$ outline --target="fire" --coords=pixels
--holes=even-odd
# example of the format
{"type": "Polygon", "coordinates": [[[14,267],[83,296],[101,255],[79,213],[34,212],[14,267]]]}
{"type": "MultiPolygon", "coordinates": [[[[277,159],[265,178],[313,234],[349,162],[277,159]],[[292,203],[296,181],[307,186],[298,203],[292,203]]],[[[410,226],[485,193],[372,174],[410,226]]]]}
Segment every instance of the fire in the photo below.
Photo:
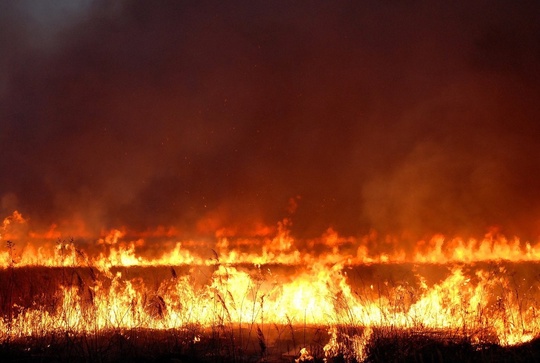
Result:
{"type": "MultiPolygon", "coordinates": [[[[179,330],[194,327],[201,329],[224,327],[241,330],[257,326],[262,337],[273,326],[323,326],[329,329],[330,339],[323,352],[327,356],[349,349],[359,362],[363,359],[366,345],[373,335],[385,330],[440,331],[469,338],[477,344],[489,342],[506,346],[519,344],[540,336],[540,317],[538,312],[540,245],[490,234],[482,240],[447,239],[440,234],[425,242],[419,242],[412,251],[398,249],[388,240],[393,248],[376,255],[371,251],[369,242],[378,237],[374,232],[362,238],[343,237],[330,228],[320,238],[309,241],[296,241],[290,233],[290,219],[279,222],[272,235],[269,229],[255,237],[236,238],[222,231],[216,237],[214,249],[206,249],[206,255],[197,251],[202,243],[195,241],[165,241],[162,245],[170,247],[157,253],[151,250],[143,237],[130,240],[125,229],[112,229],[86,250],[78,247],[75,240],[44,241],[20,246],[24,238],[31,239],[26,220],[17,211],[2,222],[1,238],[6,247],[0,254],[4,288],[0,306],[4,317],[0,322],[0,340],[30,336],[37,337],[64,332],[74,334],[135,329],[179,330]],[[47,267],[49,286],[42,286],[30,279],[24,279],[25,271],[47,267]],[[358,327],[359,331],[339,334],[337,327],[358,327]]],[[[172,229],[162,228],[160,235],[170,238],[172,229]]],[[[306,349],[300,360],[310,356],[306,349]]]]}

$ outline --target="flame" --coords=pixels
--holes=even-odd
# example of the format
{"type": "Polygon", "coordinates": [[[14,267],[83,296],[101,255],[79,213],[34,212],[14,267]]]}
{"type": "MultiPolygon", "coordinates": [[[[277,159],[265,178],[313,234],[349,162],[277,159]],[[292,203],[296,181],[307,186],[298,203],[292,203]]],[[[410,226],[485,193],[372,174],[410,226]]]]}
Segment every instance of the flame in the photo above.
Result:
{"type": "MultiPolygon", "coordinates": [[[[445,332],[468,337],[476,343],[494,342],[504,346],[520,344],[540,336],[540,318],[538,311],[540,245],[491,233],[481,240],[452,238],[437,235],[427,241],[419,241],[412,250],[399,249],[394,238],[385,237],[383,244],[392,247],[375,254],[372,245],[379,237],[375,232],[360,238],[341,236],[330,227],[320,238],[300,242],[290,234],[291,221],[285,218],[274,227],[261,228],[255,237],[236,237],[222,230],[217,233],[213,249],[199,250],[209,242],[192,240],[173,241],[174,228],[163,227],[136,238],[124,228],[110,230],[84,249],[79,247],[76,239],[52,241],[46,238],[37,244],[25,218],[17,211],[3,220],[0,238],[7,246],[0,254],[1,273],[7,283],[31,268],[49,267],[51,284],[46,290],[29,279],[9,291],[22,296],[9,296],[10,305],[2,304],[4,318],[0,320],[0,341],[16,337],[43,336],[60,332],[85,333],[107,330],[138,329],[183,329],[189,326],[208,327],[225,326],[236,327],[271,324],[286,326],[328,326],[330,338],[323,352],[328,357],[346,351],[358,361],[365,359],[365,346],[376,332],[386,329],[401,329],[445,332]],[[157,235],[168,238],[159,245],[164,249],[156,251],[144,239],[157,235]],[[339,326],[361,327],[356,333],[337,334],[339,326]]],[[[312,355],[304,349],[296,361],[306,361],[312,355]]]]}

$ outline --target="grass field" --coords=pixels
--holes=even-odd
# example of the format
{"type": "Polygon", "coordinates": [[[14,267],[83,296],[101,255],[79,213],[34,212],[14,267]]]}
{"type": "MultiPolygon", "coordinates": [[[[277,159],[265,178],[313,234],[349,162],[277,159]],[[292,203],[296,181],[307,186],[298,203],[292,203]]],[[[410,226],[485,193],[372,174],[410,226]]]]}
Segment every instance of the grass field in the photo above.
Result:
{"type": "Polygon", "coordinates": [[[540,245],[489,234],[482,240],[447,239],[438,235],[427,241],[421,241],[405,251],[397,240],[381,239],[375,234],[359,238],[341,237],[330,228],[321,238],[298,242],[289,234],[287,218],[265,236],[216,238],[214,242],[132,238],[115,229],[96,241],[51,240],[23,242],[28,236],[25,219],[16,212],[3,222],[4,249],[0,251],[0,361],[27,362],[408,362],[525,362],[540,361],[540,245]],[[19,236],[16,243],[9,238],[19,236]]]}
{"type": "Polygon", "coordinates": [[[39,362],[348,362],[526,362],[540,359],[539,324],[537,297],[540,267],[537,263],[484,262],[472,264],[377,264],[354,266],[223,265],[135,266],[101,270],[91,265],[70,267],[10,266],[0,271],[0,309],[2,316],[0,355],[1,361],[39,362]]]}
{"type": "Polygon", "coordinates": [[[361,354],[354,350],[361,346],[361,342],[350,335],[351,331],[361,332],[362,328],[336,327],[341,340],[338,348],[333,351],[328,349],[327,327],[297,327],[273,326],[267,337],[255,332],[220,329],[201,330],[197,328],[190,329],[156,330],[133,329],[117,331],[104,331],[92,334],[57,333],[39,337],[24,337],[3,342],[0,346],[0,359],[4,362],[279,362],[466,362],[532,362],[540,360],[540,339],[516,346],[502,347],[496,344],[474,344],[469,339],[446,332],[374,329],[361,354]]]}

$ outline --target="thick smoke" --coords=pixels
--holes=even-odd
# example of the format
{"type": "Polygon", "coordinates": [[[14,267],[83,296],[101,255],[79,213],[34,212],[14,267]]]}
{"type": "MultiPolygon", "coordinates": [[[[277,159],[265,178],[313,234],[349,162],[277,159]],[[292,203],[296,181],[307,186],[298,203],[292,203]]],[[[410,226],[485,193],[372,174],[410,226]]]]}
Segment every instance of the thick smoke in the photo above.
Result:
{"type": "Polygon", "coordinates": [[[482,235],[495,226],[506,234],[537,239],[540,232],[540,151],[538,139],[540,132],[540,5],[534,1],[501,1],[493,3],[410,1],[315,2],[135,1],[81,1],[50,8],[30,1],[2,3],[0,14],[0,212],[5,216],[17,209],[36,225],[82,226],[91,233],[122,225],[138,232],[173,225],[185,236],[210,235],[225,227],[247,235],[263,224],[271,225],[288,215],[289,199],[296,198],[292,232],[299,237],[319,236],[330,226],[344,235],[366,234],[370,229],[417,238],[436,233],[482,235]]]}

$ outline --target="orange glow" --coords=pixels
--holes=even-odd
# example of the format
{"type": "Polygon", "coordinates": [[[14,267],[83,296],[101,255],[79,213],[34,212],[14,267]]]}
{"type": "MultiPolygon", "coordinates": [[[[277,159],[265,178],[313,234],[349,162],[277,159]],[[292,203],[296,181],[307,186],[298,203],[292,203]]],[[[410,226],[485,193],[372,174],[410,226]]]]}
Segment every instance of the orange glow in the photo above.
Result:
{"type": "MultiPolygon", "coordinates": [[[[0,253],[0,265],[4,272],[16,273],[19,269],[36,267],[61,268],[61,277],[50,277],[59,283],[45,301],[16,301],[10,308],[10,318],[0,319],[0,339],[40,335],[58,331],[91,332],[110,329],[180,329],[189,325],[205,326],[254,324],[315,325],[328,326],[330,336],[325,355],[341,349],[333,327],[345,325],[363,327],[363,332],[349,339],[357,348],[356,357],[361,360],[362,352],[374,329],[440,330],[469,337],[476,343],[495,342],[502,345],[516,345],[540,336],[540,318],[537,305],[540,283],[536,278],[540,264],[540,245],[490,234],[481,240],[450,239],[438,234],[426,242],[420,242],[410,251],[399,249],[392,239],[385,240],[392,248],[376,254],[371,251],[369,242],[377,238],[375,231],[362,238],[343,237],[330,227],[320,238],[297,242],[290,232],[291,220],[284,219],[274,228],[260,228],[265,232],[253,237],[237,238],[221,231],[210,248],[205,241],[163,241],[157,250],[144,240],[149,234],[134,239],[122,228],[111,230],[99,238],[86,250],[78,247],[75,240],[43,240],[38,244],[21,214],[15,212],[2,222],[1,240],[6,247],[0,253]]],[[[160,227],[155,235],[171,238],[173,229],[160,227]]]]}

